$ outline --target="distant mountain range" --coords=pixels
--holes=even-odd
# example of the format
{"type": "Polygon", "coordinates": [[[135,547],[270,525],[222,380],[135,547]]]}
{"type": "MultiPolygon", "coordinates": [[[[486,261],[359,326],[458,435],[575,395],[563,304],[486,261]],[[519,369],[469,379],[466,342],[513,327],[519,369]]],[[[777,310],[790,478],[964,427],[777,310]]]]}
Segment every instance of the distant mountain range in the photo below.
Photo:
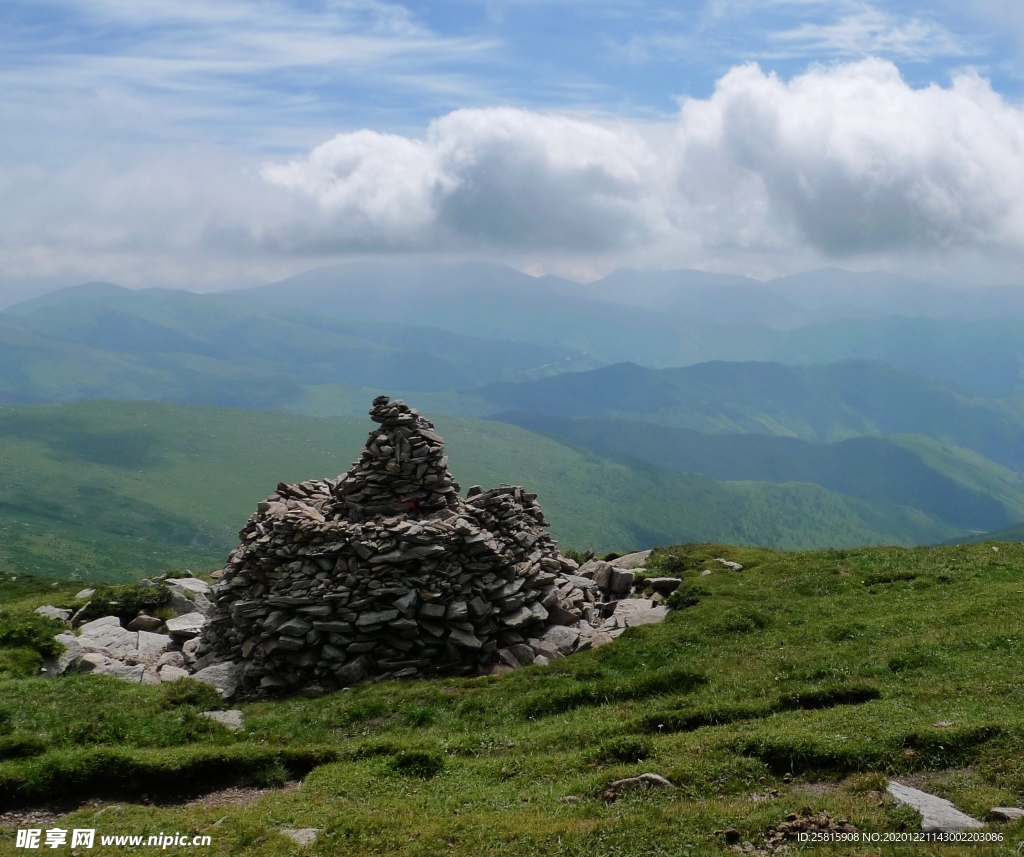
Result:
{"type": "MultiPolygon", "coordinates": [[[[962,293],[889,277],[827,270],[763,283],[743,278],[689,271],[658,273],[622,271],[588,285],[553,277],[534,278],[495,264],[395,262],[355,263],[317,271],[257,289],[209,296],[171,290],[134,291],[99,282],[54,292],[0,312],[0,402],[38,404],[96,399],[147,400],[324,415],[363,414],[374,394],[402,395],[431,414],[493,421],[454,424],[471,432],[514,432],[518,466],[530,473],[531,443],[579,489],[555,504],[575,545],[612,532],[631,546],[702,538],[790,546],[943,540],[1013,526],[1024,514],[1024,302],[1010,286],[962,293]],[[567,523],[584,494],[588,522],[567,523]],[[624,503],[643,511],[622,517],[624,503]]],[[[80,506],[100,522],[139,518],[143,538],[188,534],[188,545],[222,544],[209,522],[143,508],[116,489],[80,506]]],[[[46,517],[26,487],[6,508],[46,517]]],[[[82,441],[65,432],[62,443],[74,451],[82,441]]],[[[563,488],[552,479],[552,497],[563,488]]]]}
{"type": "Polygon", "coordinates": [[[623,270],[586,285],[552,276],[532,277],[503,266],[480,262],[447,263],[393,260],[353,263],[315,270],[263,287],[232,293],[253,300],[351,319],[434,326],[462,335],[531,343],[587,355],[596,365],[627,361],[654,367],[682,366],[714,360],[755,360],[805,364],[860,358],[884,360],[897,367],[989,395],[1002,396],[1024,393],[1024,286],[1007,286],[960,289],[932,286],[896,276],[828,269],[762,282],[736,276],[695,271],[650,272],[623,270]]]}

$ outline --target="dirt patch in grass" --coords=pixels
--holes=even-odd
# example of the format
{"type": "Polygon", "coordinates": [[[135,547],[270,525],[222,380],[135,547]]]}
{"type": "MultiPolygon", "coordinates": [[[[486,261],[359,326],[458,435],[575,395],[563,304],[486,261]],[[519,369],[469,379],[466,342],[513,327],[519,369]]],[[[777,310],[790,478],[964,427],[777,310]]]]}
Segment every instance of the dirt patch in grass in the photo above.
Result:
{"type": "Polygon", "coordinates": [[[63,813],[51,808],[43,809],[24,809],[0,814],[0,828],[15,830],[19,828],[43,828],[53,826],[63,813]]]}
{"type": "Polygon", "coordinates": [[[201,808],[206,809],[213,808],[246,806],[255,802],[266,796],[299,791],[301,781],[289,781],[279,789],[250,787],[237,787],[220,790],[189,801],[183,805],[187,808],[201,808]]]}

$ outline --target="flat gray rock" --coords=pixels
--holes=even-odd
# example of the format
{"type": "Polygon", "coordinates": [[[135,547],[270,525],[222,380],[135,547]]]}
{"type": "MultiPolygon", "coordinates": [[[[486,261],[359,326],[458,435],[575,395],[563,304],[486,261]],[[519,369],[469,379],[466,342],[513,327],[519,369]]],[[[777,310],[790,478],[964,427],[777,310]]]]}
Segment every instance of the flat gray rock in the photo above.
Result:
{"type": "Polygon", "coordinates": [[[79,628],[79,632],[84,635],[88,635],[95,631],[110,627],[120,627],[120,619],[116,616],[105,616],[83,624],[79,628]]]}
{"type": "Polygon", "coordinates": [[[568,573],[562,573],[561,577],[566,581],[570,583],[577,588],[584,589],[592,588],[596,587],[596,583],[591,579],[574,574],[568,573]]]}
{"type": "Polygon", "coordinates": [[[171,587],[176,587],[194,593],[208,595],[211,588],[210,584],[197,578],[166,579],[165,584],[171,587]]]}
{"type": "Polygon", "coordinates": [[[87,588],[78,592],[75,596],[75,600],[84,600],[92,597],[95,593],[95,589],[91,588],[87,588]]]}
{"type": "Polygon", "coordinates": [[[922,818],[921,829],[925,832],[953,832],[984,827],[983,823],[959,810],[949,801],[928,793],[902,784],[892,780],[886,790],[898,801],[913,808],[920,813],[922,818]]]}
{"type": "Polygon", "coordinates": [[[45,605],[36,609],[35,613],[46,618],[53,619],[59,621],[66,622],[71,618],[72,611],[67,609],[62,609],[49,605],[45,605]]]}
{"type": "Polygon", "coordinates": [[[618,602],[612,617],[615,621],[615,626],[622,628],[662,622],[668,614],[668,608],[662,605],[656,605],[649,599],[624,599],[618,602]]]}
{"type": "Polygon", "coordinates": [[[244,726],[244,716],[241,710],[233,709],[231,710],[222,710],[201,712],[201,716],[215,722],[232,731],[236,731],[241,730],[244,726]]]}
{"type": "Polygon", "coordinates": [[[301,847],[306,847],[316,842],[318,838],[319,830],[314,828],[304,828],[302,829],[281,829],[279,832],[284,836],[290,839],[301,847]]]}
{"type": "Polygon", "coordinates": [[[190,639],[199,635],[206,622],[206,617],[198,612],[192,612],[167,620],[165,624],[170,636],[177,639],[190,639]]]}
{"type": "Polygon", "coordinates": [[[628,554],[610,561],[610,565],[623,569],[637,569],[644,566],[652,550],[646,550],[628,554]]]}
{"type": "Polygon", "coordinates": [[[1017,807],[993,807],[990,811],[990,815],[995,821],[1004,822],[1014,822],[1024,817],[1024,809],[1017,807]]]}
{"type": "Polygon", "coordinates": [[[141,684],[146,670],[145,665],[128,665],[116,660],[97,665],[90,671],[94,675],[104,675],[135,684],[141,684]]]}
{"type": "Polygon", "coordinates": [[[137,655],[138,649],[138,633],[121,628],[117,616],[101,618],[85,624],[79,628],[79,642],[85,649],[89,644],[108,650],[113,658],[124,659],[137,655]]]}
{"type": "Polygon", "coordinates": [[[206,667],[193,674],[192,678],[211,685],[218,689],[225,697],[230,698],[236,692],[241,676],[241,667],[231,662],[222,662],[206,667]]]}

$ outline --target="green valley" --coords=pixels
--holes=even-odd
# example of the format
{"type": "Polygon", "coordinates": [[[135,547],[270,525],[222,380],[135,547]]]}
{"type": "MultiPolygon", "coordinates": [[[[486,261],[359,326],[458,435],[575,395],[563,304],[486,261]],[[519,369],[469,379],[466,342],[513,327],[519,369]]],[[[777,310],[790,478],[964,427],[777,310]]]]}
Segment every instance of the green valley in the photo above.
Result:
{"type": "MultiPolygon", "coordinates": [[[[78,404],[0,407],[0,459],[3,463],[0,497],[4,529],[0,557],[9,567],[36,573],[104,580],[126,580],[170,566],[212,567],[222,562],[244,520],[278,482],[337,475],[357,456],[371,425],[366,418],[313,418],[271,412],[170,404],[96,401],[78,404]]],[[[778,485],[760,481],[720,481],[639,462],[623,463],[574,449],[516,426],[439,416],[436,425],[447,441],[454,472],[464,487],[512,482],[525,484],[540,495],[555,537],[567,548],[626,549],[673,541],[711,541],[726,535],[732,542],[789,548],[874,543],[912,544],[953,538],[965,530],[905,506],[847,498],[816,485],[794,482],[778,485]]]]}

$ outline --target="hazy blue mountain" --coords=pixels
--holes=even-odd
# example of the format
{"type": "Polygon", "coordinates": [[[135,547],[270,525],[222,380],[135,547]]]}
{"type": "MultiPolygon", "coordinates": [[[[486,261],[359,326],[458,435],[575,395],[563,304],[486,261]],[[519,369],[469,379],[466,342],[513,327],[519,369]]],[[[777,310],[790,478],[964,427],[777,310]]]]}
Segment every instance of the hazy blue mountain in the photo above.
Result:
{"type": "Polygon", "coordinates": [[[960,287],[931,284],[884,272],[851,272],[836,268],[825,268],[767,281],[766,287],[800,307],[816,314],[819,319],[846,319],[868,316],[925,316],[930,318],[969,321],[1012,319],[1024,319],[1024,285],[973,286],[967,285],[960,287]]]}
{"type": "Polygon", "coordinates": [[[709,433],[742,433],[786,435],[816,442],[830,442],[870,434],[922,434],[968,448],[1013,469],[1024,469],[1024,399],[989,399],[971,396],[940,383],[873,361],[847,361],[813,366],[786,366],[781,364],[713,362],[675,369],[646,369],[629,363],[518,384],[502,383],[481,387],[473,392],[495,412],[520,411],[562,417],[596,417],[633,419],[709,433]]]}
{"type": "Polygon", "coordinates": [[[586,285],[551,276],[535,278],[496,263],[395,260],[357,262],[316,270],[273,284],[236,293],[271,304],[301,308],[344,318],[432,325],[458,334],[538,344],[586,355],[597,365],[625,361],[661,368],[721,360],[811,364],[847,359],[882,359],[900,368],[994,397],[1024,393],[1024,287],[990,287],[967,290],[933,286],[894,275],[823,269],[761,283],[749,278],[690,270],[655,272],[623,269],[586,285]]]}
{"type": "Polygon", "coordinates": [[[583,287],[586,296],[614,303],[633,305],[674,316],[681,320],[729,324],[754,324],[772,327],[790,327],[810,321],[813,317],[797,305],[776,293],[767,285],[749,278],[691,270],[657,272],[622,269],[583,287]]]}
{"type": "Polygon", "coordinates": [[[899,317],[844,321],[810,325],[788,332],[767,349],[769,359],[791,364],[822,363],[854,358],[881,360],[899,368],[935,379],[948,382],[984,395],[999,397],[1024,393],[1024,321],[1010,319],[975,322],[932,319],[920,316],[915,318],[899,317]]]}
{"type": "Polygon", "coordinates": [[[165,290],[132,291],[109,284],[86,284],[22,304],[0,313],[0,397],[7,401],[38,402],[104,398],[159,399],[184,402],[282,408],[301,406],[307,397],[306,388],[321,385],[365,386],[409,390],[446,390],[472,386],[501,378],[535,377],[556,371],[595,365],[565,350],[460,336],[440,329],[353,321],[229,297],[165,290]]]}
{"type": "Polygon", "coordinates": [[[779,483],[795,482],[812,483],[847,496],[916,508],[950,524],[966,529],[994,529],[1024,517],[1024,490],[1014,490],[1016,502],[1009,507],[981,489],[965,485],[928,463],[916,452],[887,437],[866,436],[833,443],[817,444],[796,438],[756,434],[706,434],[695,431],[635,421],[592,418],[559,418],[541,414],[509,413],[493,417],[606,457],[634,460],[721,480],[752,480],[779,483]]]}
{"type": "Polygon", "coordinates": [[[555,277],[531,277],[501,265],[478,262],[430,262],[395,259],[386,261],[354,262],[308,272],[274,284],[232,294],[271,304],[314,309],[322,313],[372,321],[436,326],[459,334],[543,345],[589,355],[600,364],[632,358],[649,365],[671,365],[686,361],[688,350],[677,320],[643,308],[610,303],[587,296],[585,286],[555,277]]]}

